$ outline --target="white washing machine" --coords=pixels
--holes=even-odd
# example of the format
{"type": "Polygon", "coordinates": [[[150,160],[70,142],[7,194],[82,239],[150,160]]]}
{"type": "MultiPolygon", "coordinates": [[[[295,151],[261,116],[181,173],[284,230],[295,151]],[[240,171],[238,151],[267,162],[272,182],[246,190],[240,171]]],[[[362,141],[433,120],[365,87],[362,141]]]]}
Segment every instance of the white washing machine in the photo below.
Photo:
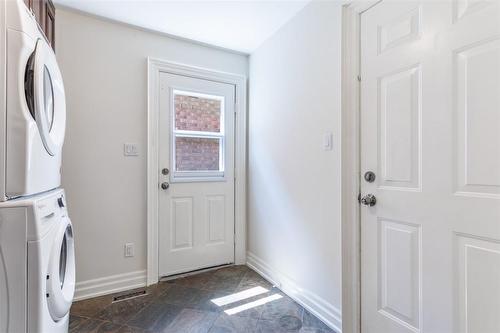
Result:
{"type": "Polygon", "coordinates": [[[60,187],[61,152],[65,133],[66,112],[64,86],[54,53],[46,40],[34,18],[22,0],[0,1],[0,76],[3,83],[0,93],[0,142],[6,142],[0,146],[0,201],[43,192],[60,187]]]}
{"type": "Polygon", "coordinates": [[[69,312],[75,291],[75,269],[73,231],[66,207],[64,191],[60,189],[27,198],[19,198],[2,203],[0,207],[0,333],[64,333],[68,332],[69,312]]]}

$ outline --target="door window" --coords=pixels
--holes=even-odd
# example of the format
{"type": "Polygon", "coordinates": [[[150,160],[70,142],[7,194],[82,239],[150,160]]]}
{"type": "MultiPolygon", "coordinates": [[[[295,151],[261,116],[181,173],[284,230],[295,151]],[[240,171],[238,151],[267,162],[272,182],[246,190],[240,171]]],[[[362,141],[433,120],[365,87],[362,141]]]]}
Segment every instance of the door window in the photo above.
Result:
{"type": "Polygon", "coordinates": [[[173,109],[172,134],[173,138],[172,142],[173,178],[181,179],[206,177],[219,178],[224,177],[224,142],[225,138],[224,127],[224,97],[177,90],[173,90],[173,109]]]}

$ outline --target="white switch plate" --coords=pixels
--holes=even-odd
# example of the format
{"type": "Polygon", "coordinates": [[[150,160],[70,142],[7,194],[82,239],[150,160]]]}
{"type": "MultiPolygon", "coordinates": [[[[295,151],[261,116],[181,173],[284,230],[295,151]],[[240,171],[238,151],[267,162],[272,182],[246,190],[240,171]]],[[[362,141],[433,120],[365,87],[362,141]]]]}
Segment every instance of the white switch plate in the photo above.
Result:
{"type": "Polygon", "coordinates": [[[139,151],[138,144],[134,143],[125,143],[124,146],[124,156],[137,156],[139,155],[139,151]]]}
{"type": "Polygon", "coordinates": [[[333,134],[330,132],[328,132],[324,134],[323,143],[323,147],[325,151],[329,151],[333,149],[333,134]]]}
{"type": "Polygon", "coordinates": [[[124,256],[127,257],[134,257],[134,243],[126,243],[124,249],[124,256]]]}

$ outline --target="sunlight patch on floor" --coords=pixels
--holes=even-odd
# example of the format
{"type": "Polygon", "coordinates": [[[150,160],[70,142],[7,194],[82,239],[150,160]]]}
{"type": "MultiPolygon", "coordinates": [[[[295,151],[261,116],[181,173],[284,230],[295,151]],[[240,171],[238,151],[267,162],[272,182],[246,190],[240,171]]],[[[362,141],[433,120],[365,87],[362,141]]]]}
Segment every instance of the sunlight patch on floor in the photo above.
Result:
{"type": "Polygon", "coordinates": [[[273,294],[273,295],[250,302],[230,309],[224,311],[226,314],[231,315],[260,306],[265,304],[279,299],[284,297],[278,294],[273,294]]]}
{"type": "Polygon", "coordinates": [[[230,295],[210,300],[214,303],[219,306],[222,306],[240,301],[268,292],[268,290],[262,287],[258,286],[259,287],[256,287],[239,292],[231,294],[230,295]]]}

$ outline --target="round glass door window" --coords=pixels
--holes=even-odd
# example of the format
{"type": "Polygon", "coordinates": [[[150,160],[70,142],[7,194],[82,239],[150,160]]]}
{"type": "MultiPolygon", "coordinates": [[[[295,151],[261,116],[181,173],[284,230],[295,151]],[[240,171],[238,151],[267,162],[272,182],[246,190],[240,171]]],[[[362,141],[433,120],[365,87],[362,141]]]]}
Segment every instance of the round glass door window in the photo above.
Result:
{"type": "Polygon", "coordinates": [[[54,119],[54,94],[53,90],[52,81],[48,67],[44,66],[43,90],[44,106],[44,111],[49,130],[49,133],[52,128],[53,123],[54,119]]]}
{"type": "Polygon", "coordinates": [[[67,229],[62,241],[60,254],[59,263],[59,276],[60,286],[62,290],[63,288],[66,274],[67,256],[67,233],[70,232],[70,228],[68,225],[68,229],[67,229]]]}

